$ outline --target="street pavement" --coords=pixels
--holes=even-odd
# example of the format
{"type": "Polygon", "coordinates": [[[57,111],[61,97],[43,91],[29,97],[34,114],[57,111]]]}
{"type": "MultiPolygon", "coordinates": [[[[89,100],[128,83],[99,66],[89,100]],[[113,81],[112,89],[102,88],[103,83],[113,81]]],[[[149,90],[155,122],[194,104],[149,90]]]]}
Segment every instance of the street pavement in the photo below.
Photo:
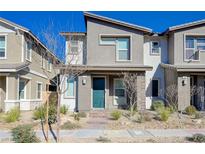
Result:
{"type": "MultiPolygon", "coordinates": [[[[61,130],[60,133],[61,138],[86,138],[97,138],[101,136],[103,137],[116,138],[128,138],[147,137],[189,137],[196,133],[203,134],[205,135],[205,129],[156,129],[136,130],[115,130],[97,129],[79,129],[75,130],[61,130]]],[[[0,130],[0,141],[11,140],[11,133],[8,131],[4,130],[0,130]]],[[[35,132],[39,138],[44,139],[43,131],[39,130],[35,132]]],[[[49,132],[49,137],[50,139],[54,138],[54,135],[52,134],[56,134],[55,130],[54,133],[49,132]]]]}

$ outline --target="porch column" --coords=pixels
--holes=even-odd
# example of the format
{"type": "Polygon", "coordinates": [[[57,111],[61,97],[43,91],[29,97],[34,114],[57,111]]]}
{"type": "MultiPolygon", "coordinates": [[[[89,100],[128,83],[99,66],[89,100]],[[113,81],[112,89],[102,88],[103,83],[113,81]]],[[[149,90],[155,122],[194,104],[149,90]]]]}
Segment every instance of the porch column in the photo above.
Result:
{"type": "Polygon", "coordinates": [[[138,99],[137,104],[137,109],[140,110],[145,110],[146,106],[145,101],[145,96],[146,98],[145,93],[145,72],[141,72],[143,73],[138,73],[137,82],[137,101],[138,99]]]}
{"type": "Polygon", "coordinates": [[[87,75],[82,75],[78,76],[78,83],[77,87],[78,85],[77,92],[77,110],[82,111],[89,111],[91,108],[91,90],[92,86],[91,75],[89,74],[85,74],[87,75]]]}
{"type": "Polygon", "coordinates": [[[190,97],[190,75],[186,74],[179,74],[178,77],[178,109],[181,111],[185,110],[186,107],[190,105],[190,100],[191,102],[190,97]]]}

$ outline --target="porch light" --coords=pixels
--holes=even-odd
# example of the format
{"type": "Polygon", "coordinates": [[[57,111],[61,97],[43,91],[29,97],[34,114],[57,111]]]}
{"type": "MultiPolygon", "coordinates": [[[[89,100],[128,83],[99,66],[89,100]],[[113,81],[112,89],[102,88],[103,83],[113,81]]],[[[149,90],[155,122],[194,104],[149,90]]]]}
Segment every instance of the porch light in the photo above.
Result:
{"type": "Polygon", "coordinates": [[[83,79],[82,82],[83,85],[86,85],[86,79],[83,79]]]}
{"type": "Polygon", "coordinates": [[[187,83],[187,78],[188,77],[184,76],[182,78],[182,84],[184,87],[187,83]]]}

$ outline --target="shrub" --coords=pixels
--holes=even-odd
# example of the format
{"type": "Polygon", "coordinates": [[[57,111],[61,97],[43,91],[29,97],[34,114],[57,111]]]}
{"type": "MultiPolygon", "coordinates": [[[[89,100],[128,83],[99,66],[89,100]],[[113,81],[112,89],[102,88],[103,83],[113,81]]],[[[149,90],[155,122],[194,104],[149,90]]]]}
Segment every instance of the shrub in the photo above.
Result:
{"type": "Polygon", "coordinates": [[[174,106],[171,105],[165,108],[171,113],[173,113],[177,111],[177,108],[176,110],[174,106]]]}
{"type": "Polygon", "coordinates": [[[12,129],[12,137],[14,142],[19,143],[36,143],[40,141],[36,136],[35,132],[33,130],[31,125],[21,125],[19,126],[15,127],[17,128],[12,129]]]}
{"type": "Polygon", "coordinates": [[[77,129],[82,127],[80,125],[75,123],[72,123],[69,121],[65,123],[61,126],[61,129],[69,129],[67,130],[73,129],[77,129]]]}
{"type": "Polygon", "coordinates": [[[78,113],[75,113],[74,116],[74,120],[79,121],[80,119],[80,117],[78,113]]]}
{"type": "Polygon", "coordinates": [[[201,134],[195,134],[191,137],[187,138],[189,141],[201,143],[205,143],[205,135],[201,134]]]}
{"type": "Polygon", "coordinates": [[[116,110],[117,111],[113,111],[111,114],[111,116],[113,120],[117,120],[120,119],[120,118],[122,114],[121,112],[116,110]]]}
{"type": "Polygon", "coordinates": [[[5,121],[9,123],[11,122],[15,122],[15,121],[19,120],[20,115],[20,111],[19,108],[16,107],[12,109],[6,114],[5,121]]]}
{"type": "Polygon", "coordinates": [[[87,117],[87,114],[84,112],[80,112],[78,113],[79,117],[83,118],[87,117]]]}
{"type": "Polygon", "coordinates": [[[192,105],[191,105],[187,107],[186,106],[185,112],[189,115],[193,115],[197,112],[196,108],[192,105]]]}
{"type": "Polygon", "coordinates": [[[155,111],[162,110],[165,108],[164,102],[160,100],[156,101],[154,101],[151,106],[151,109],[155,111]]]}
{"type": "Polygon", "coordinates": [[[148,113],[144,112],[143,112],[139,114],[137,121],[138,123],[142,123],[146,121],[151,121],[152,119],[152,118],[148,113]]]}
{"type": "Polygon", "coordinates": [[[166,109],[162,109],[164,110],[160,110],[159,114],[160,118],[161,121],[165,121],[165,122],[169,119],[170,113],[170,111],[166,109]]]}
{"type": "Polygon", "coordinates": [[[107,143],[112,141],[109,139],[110,138],[100,136],[100,137],[96,139],[98,142],[107,143]]]}
{"type": "MultiPolygon", "coordinates": [[[[51,124],[56,123],[57,121],[57,113],[56,106],[54,104],[50,104],[49,106],[48,117],[48,123],[51,124]]],[[[33,114],[33,117],[35,120],[40,119],[44,121],[45,123],[46,113],[46,106],[44,106],[46,105],[42,106],[36,109],[33,114]]]]}
{"type": "Polygon", "coordinates": [[[203,118],[203,116],[200,112],[196,112],[195,115],[195,119],[199,119],[203,118]]]}
{"type": "Polygon", "coordinates": [[[60,107],[60,113],[65,115],[65,113],[66,115],[68,111],[68,107],[65,105],[64,105],[60,107]]]}
{"type": "Polygon", "coordinates": [[[40,119],[44,120],[45,119],[46,109],[44,106],[40,106],[42,107],[38,107],[35,111],[34,109],[33,115],[33,119],[36,120],[40,119]]]}

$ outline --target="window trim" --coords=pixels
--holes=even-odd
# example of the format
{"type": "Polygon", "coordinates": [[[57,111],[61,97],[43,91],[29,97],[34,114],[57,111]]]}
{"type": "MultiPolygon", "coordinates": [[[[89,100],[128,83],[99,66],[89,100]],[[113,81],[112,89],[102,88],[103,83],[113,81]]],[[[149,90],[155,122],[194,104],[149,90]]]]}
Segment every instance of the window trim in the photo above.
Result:
{"type": "Polygon", "coordinates": [[[42,100],[43,96],[43,83],[38,81],[36,81],[36,99],[38,100],[42,100]],[[38,84],[42,85],[41,86],[41,89],[40,98],[38,98],[38,84]]]}
{"type": "Polygon", "coordinates": [[[32,42],[28,40],[27,42],[26,40],[26,57],[25,57],[27,61],[32,62],[32,42]],[[31,49],[29,50],[30,52],[30,56],[28,60],[28,54],[27,56],[28,52],[27,54],[28,48],[28,43],[31,43],[31,49]]]}
{"type": "Polygon", "coordinates": [[[5,56],[4,57],[0,57],[0,60],[6,60],[7,58],[7,35],[9,34],[0,34],[0,36],[4,36],[5,38],[5,56]]]}
{"type": "Polygon", "coordinates": [[[46,68],[46,61],[45,57],[46,57],[44,52],[42,52],[41,59],[42,60],[41,63],[41,68],[44,69],[46,68]]]}
{"type": "MultiPolygon", "coordinates": [[[[188,36],[195,38],[193,37],[197,37],[204,36],[205,38],[205,35],[204,34],[190,33],[186,33],[188,34],[184,34],[184,61],[187,62],[191,62],[189,61],[196,62],[200,62],[201,57],[201,53],[200,55],[201,51],[203,51],[201,52],[205,51],[205,50],[199,50],[198,49],[199,55],[199,59],[197,60],[190,59],[186,59],[186,49],[190,49],[191,48],[186,48],[186,37],[190,37],[188,36]]],[[[194,48],[196,48],[196,39],[194,39],[194,48]]]]}
{"type": "MultiPolygon", "coordinates": [[[[123,80],[123,78],[113,78],[113,104],[114,106],[118,106],[117,102],[116,104],[115,101],[115,96],[116,98],[115,91],[115,81],[118,80],[123,80]]],[[[127,96],[126,89],[124,88],[117,88],[120,89],[124,89],[125,93],[125,97],[124,97],[126,101],[126,103],[124,105],[128,104],[127,103],[127,96]]]]}
{"type": "Polygon", "coordinates": [[[150,55],[153,56],[159,56],[161,53],[161,46],[160,41],[151,41],[150,44],[150,55]],[[159,46],[159,53],[154,53],[152,52],[153,46],[153,42],[157,42],[159,46]]]}
{"type": "Polygon", "coordinates": [[[153,78],[152,80],[151,78],[151,84],[152,86],[151,90],[152,88],[151,93],[151,97],[154,98],[158,98],[160,93],[160,79],[158,78],[153,78]],[[152,82],[153,80],[157,80],[158,82],[158,96],[154,96],[152,95],[153,93],[152,94],[153,90],[152,92],[153,88],[153,83],[152,82]]]}
{"type": "Polygon", "coordinates": [[[130,34],[99,34],[99,36],[98,41],[99,45],[104,46],[115,46],[115,62],[131,62],[132,60],[132,35],[130,34]],[[110,44],[102,43],[101,38],[103,37],[108,37],[121,38],[119,37],[124,38],[129,38],[129,49],[130,53],[129,56],[130,54],[130,59],[128,60],[119,60],[118,57],[117,42],[117,38],[114,44],[110,44]]]}

